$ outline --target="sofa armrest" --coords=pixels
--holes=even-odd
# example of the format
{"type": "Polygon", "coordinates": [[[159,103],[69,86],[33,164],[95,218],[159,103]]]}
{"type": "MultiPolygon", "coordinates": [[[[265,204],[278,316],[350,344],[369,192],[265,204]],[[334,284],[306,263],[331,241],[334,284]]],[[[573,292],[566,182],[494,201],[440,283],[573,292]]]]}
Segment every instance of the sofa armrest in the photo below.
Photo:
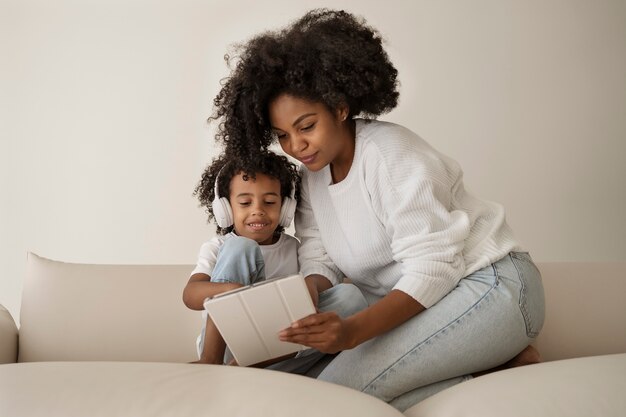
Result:
{"type": "Polygon", "coordinates": [[[552,361],[508,369],[483,376],[455,385],[436,394],[415,405],[404,412],[406,417],[499,417],[503,416],[512,417],[586,417],[590,416],[623,417],[626,409],[626,378],[626,353],[552,361]]]}
{"type": "Polygon", "coordinates": [[[7,363],[13,363],[17,362],[18,344],[18,330],[15,321],[7,309],[0,304],[0,364],[7,363]]]}

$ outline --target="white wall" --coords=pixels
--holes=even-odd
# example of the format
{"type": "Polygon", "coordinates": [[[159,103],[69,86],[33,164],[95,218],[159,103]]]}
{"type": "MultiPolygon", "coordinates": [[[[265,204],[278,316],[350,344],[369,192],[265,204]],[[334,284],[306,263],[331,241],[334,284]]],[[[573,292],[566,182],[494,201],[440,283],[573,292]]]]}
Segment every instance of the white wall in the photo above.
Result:
{"type": "Polygon", "coordinates": [[[211,128],[205,123],[221,79],[228,73],[222,58],[230,45],[264,29],[278,28],[309,8],[329,4],[363,15],[386,36],[390,55],[399,68],[402,87],[399,108],[383,118],[407,125],[464,166],[468,188],[478,195],[504,203],[512,226],[537,260],[623,261],[626,250],[626,164],[622,160],[626,154],[626,2],[603,0],[392,1],[364,0],[323,2],[298,0],[260,1],[138,0],[0,0],[0,164],[0,301],[17,317],[26,251],[63,261],[94,263],[193,263],[200,243],[214,233],[191,194],[205,164],[215,155],[211,128]]]}

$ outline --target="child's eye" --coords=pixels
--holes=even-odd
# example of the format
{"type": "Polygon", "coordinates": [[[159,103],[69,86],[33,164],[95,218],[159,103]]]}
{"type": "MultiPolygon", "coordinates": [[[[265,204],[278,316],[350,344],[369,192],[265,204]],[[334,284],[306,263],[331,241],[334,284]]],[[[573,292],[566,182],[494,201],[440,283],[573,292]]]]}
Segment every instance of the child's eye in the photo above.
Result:
{"type": "Polygon", "coordinates": [[[252,203],[248,201],[242,201],[238,203],[240,206],[245,207],[249,206],[252,203]]]}
{"type": "Polygon", "coordinates": [[[269,205],[273,205],[278,203],[275,201],[266,201],[265,204],[269,205]]]}

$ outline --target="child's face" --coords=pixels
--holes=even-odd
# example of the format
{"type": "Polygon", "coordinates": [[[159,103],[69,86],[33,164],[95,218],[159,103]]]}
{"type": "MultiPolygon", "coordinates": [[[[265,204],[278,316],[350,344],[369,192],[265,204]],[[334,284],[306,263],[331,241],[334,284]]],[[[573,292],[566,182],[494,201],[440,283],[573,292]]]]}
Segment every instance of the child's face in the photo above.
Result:
{"type": "Polygon", "coordinates": [[[275,229],[279,226],[280,212],[282,203],[280,181],[277,179],[257,172],[255,180],[249,177],[247,181],[243,179],[243,175],[239,173],[231,179],[229,200],[232,208],[235,231],[238,235],[252,239],[262,245],[273,243],[275,229]]]}

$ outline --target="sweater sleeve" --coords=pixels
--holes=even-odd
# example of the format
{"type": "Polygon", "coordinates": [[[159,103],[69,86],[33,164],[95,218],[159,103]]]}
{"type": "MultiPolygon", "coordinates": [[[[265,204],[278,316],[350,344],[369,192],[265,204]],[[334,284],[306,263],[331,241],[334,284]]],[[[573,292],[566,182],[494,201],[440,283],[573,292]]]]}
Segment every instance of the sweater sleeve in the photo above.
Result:
{"type": "Polygon", "coordinates": [[[470,222],[468,215],[463,211],[452,209],[455,190],[461,186],[462,173],[457,164],[437,153],[420,139],[417,144],[404,140],[390,141],[383,147],[372,146],[364,157],[367,187],[372,199],[373,207],[391,239],[391,248],[393,259],[402,265],[402,275],[393,288],[405,292],[427,308],[435,304],[456,286],[466,270],[462,253],[465,240],[469,234],[470,222]]]}
{"type": "Polygon", "coordinates": [[[295,235],[300,241],[300,245],[298,249],[298,258],[301,273],[306,277],[310,275],[317,274],[324,276],[334,285],[338,284],[343,280],[344,276],[327,254],[326,250],[322,242],[318,226],[310,202],[309,185],[305,170],[302,170],[302,184],[295,219],[295,235]]]}

